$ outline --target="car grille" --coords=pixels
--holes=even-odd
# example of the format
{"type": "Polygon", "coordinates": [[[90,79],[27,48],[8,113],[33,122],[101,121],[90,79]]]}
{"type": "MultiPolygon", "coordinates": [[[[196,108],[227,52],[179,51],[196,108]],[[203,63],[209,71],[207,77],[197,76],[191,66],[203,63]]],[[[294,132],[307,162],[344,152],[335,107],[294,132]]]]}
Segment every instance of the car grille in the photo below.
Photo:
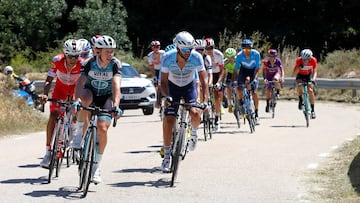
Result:
{"type": "Polygon", "coordinates": [[[124,94],[137,94],[142,93],[145,89],[145,87],[125,87],[121,88],[121,93],[124,94]]]}

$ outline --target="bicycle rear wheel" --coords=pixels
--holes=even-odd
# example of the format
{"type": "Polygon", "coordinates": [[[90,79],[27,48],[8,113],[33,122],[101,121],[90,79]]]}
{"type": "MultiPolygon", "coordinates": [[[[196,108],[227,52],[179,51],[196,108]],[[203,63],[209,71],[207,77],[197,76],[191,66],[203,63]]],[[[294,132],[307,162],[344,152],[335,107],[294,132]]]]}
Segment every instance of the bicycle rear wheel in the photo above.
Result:
{"type": "Polygon", "coordinates": [[[237,102],[235,102],[235,104],[234,113],[233,111],[237,124],[238,128],[240,128],[241,124],[241,116],[240,109],[237,102]]]}
{"type": "Polygon", "coordinates": [[[206,142],[209,135],[210,131],[209,124],[210,126],[209,119],[209,115],[208,115],[204,113],[203,114],[203,127],[204,139],[206,142]]]}
{"type": "Polygon", "coordinates": [[[310,108],[310,103],[309,98],[307,94],[304,95],[304,99],[303,101],[304,103],[303,108],[303,112],[305,117],[306,123],[306,127],[309,127],[310,113],[311,111],[310,110],[311,106],[310,108]]]}
{"type": "Polygon", "coordinates": [[[54,169],[58,162],[58,157],[57,155],[59,150],[58,141],[59,143],[60,121],[59,119],[55,127],[55,132],[56,132],[53,138],[53,141],[51,147],[51,154],[49,166],[48,181],[48,183],[51,183],[52,176],[54,171],[54,169]]]}
{"type": "Polygon", "coordinates": [[[180,128],[176,136],[178,136],[178,137],[174,139],[176,140],[175,142],[174,153],[172,153],[172,163],[171,161],[172,176],[171,180],[170,187],[173,187],[176,179],[179,166],[179,164],[181,157],[182,148],[185,134],[186,133],[185,130],[180,128]]]}

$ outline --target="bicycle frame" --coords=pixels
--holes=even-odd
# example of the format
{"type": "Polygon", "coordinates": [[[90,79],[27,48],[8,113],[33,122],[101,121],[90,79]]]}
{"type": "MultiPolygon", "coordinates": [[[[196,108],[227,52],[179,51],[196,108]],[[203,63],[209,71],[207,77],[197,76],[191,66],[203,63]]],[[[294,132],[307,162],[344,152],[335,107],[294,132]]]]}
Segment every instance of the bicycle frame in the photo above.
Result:
{"type": "Polygon", "coordinates": [[[249,85],[251,85],[251,83],[245,83],[247,84],[243,85],[243,97],[244,95],[243,103],[244,115],[247,120],[248,120],[250,128],[250,132],[253,133],[255,130],[255,113],[253,109],[253,103],[252,96],[250,90],[246,87],[249,85]]]}
{"type": "Polygon", "coordinates": [[[271,89],[270,98],[269,102],[269,106],[271,110],[272,114],[272,118],[276,117],[275,116],[275,109],[277,101],[276,94],[275,83],[278,81],[268,81],[269,85],[270,83],[271,89]]]}
{"type": "Polygon", "coordinates": [[[302,96],[303,100],[302,101],[302,107],[303,113],[305,117],[306,123],[306,127],[309,127],[309,119],[311,112],[310,100],[308,90],[308,85],[312,84],[312,82],[302,82],[298,83],[298,86],[302,86],[302,92],[303,90],[302,96]]]}

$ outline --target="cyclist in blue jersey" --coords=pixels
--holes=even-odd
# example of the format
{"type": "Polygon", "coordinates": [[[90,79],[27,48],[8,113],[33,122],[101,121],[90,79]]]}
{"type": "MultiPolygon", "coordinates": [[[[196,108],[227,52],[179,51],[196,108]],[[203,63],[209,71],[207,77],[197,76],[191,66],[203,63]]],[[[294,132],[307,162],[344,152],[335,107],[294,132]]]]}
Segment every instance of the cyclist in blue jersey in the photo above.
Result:
{"type": "MultiPolygon", "coordinates": [[[[167,97],[167,99],[178,103],[182,97],[188,103],[196,102],[197,98],[196,83],[194,76],[195,72],[198,72],[202,88],[201,94],[203,94],[204,101],[200,102],[207,102],[209,93],[208,90],[208,86],[206,80],[206,72],[201,54],[193,50],[194,46],[194,38],[189,32],[183,31],[178,33],[174,39],[174,44],[176,45],[176,49],[170,50],[163,55],[161,62],[161,86],[162,94],[167,97]]],[[[165,112],[165,116],[163,122],[163,142],[165,152],[163,162],[162,160],[161,169],[165,172],[170,172],[170,148],[172,137],[172,129],[175,124],[178,106],[173,103],[168,103],[165,112]]],[[[191,123],[191,135],[189,149],[194,151],[197,141],[197,130],[200,124],[202,112],[195,108],[190,109],[191,123]]]]}
{"type": "MultiPolygon", "coordinates": [[[[111,37],[106,35],[103,35],[95,41],[95,46],[99,51],[98,55],[95,56],[84,63],[81,68],[81,75],[75,89],[75,102],[73,106],[77,106],[80,101],[83,106],[88,106],[92,104],[96,106],[110,110],[117,110],[116,120],[121,115],[121,111],[119,108],[120,99],[121,95],[120,91],[121,79],[121,63],[114,55],[116,44],[115,40],[111,37]]],[[[111,122],[111,120],[114,115],[107,114],[103,114],[98,117],[97,129],[98,133],[98,147],[97,162],[93,167],[92,182],[96,183],[96,184],[101,182],[100,171],[100,165],[107,142],[107,132],[111,122]]],[[[87,112],[81,109],[78,116],[78,121],[77,125],[82,126],[88,117],[89,116],[87,112]]],[[[79,141],[83,135],[83,128],[79,126],[74,142],[79,141]]]]}
{"type": "Polygon", "coordinates": [[[242,41],[242,49],[236,57],[234,70],[236,71],[239,70],[239,72],[233,75],[233,82],[237,78],[238,87],[236,88],[239,101],[240,101],[240,105],[243,105],[243,91],[242,86],[247,82],[252,83],[251,88],[252,95],[254,103],[255,109],[255,114],[256,124],[259,124],[258,108],[259,102],[257,92],[258,85],[258,81],[257,81],[259,69],[261,64],[260,57],[260,53],[256,50],[252,48],[253,42],[247,38],[242,41]]]}

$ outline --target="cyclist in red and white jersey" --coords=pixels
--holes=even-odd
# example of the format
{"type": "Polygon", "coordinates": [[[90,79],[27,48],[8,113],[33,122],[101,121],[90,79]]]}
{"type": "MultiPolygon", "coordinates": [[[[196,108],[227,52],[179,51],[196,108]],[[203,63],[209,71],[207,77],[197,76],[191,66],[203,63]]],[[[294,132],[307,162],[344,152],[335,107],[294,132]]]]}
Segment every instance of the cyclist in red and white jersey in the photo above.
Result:
{"type": "MultiPolygon", "coordinates": [[[[63,49],[63,53],[55,56],[52,60],[50,69],[44,85],[44,94],[41,98],[44,103],[46,101],[50,90],[53,79],[57,77],[54,89],[52,93],[52,98],[62,100],[66,100],[68,95],[72,98],[74,93],[74,89],[78,79],[80,76],[81,60],[83,59],[79,56],[81,51],[81,47],[79,41],[72,39],[70,39],[64,42],[63,49]]],[[[46,135],[46,151],[45,155],[40,164],[40,166],[44,167],[48,167],[50,159],[50,144],[56,122],[57,115],[62,111],[61,106],[57,103],[50,103],[50,115],[47,126],[46,135]]]]}
{"type": "MultiPolygon", "coordinates": [[[[302,50],[300,55],[296,60],[295,66],[293,72],[292,77],[296,76],[296,82],[312,82],[312,84],[308,86],[308,90],[310,98],[311,108],[311,118],[315,120],[316,116],[314,109],[315,97],[313,89],[317,76],[317,60],[313,55],[312,51],[309,49],[305,49],[303,50],[302,50]]],[[[298,107],[300,111],[302,108],[302,87],[298,85],[297,90],[299,98],[299,102],[298,107]]]]}
{"type": "Polygon", "coordinates": [[[205,40],[206,44],[205,51],[206,49],[206,54],[210,56],[212,61],[213,83],[215,90],[214,94],[215,96],[215,124],[216,130],[220,130],[220,122],[219,116],[220,118],[221,105],[223,97],[222,88],[222,81],[223,81],[225,77],[224,64],[224,57],[223,53],[219,50],[215,48],[215,44],[213,39],[211,38],[206,38],[205,40]]]}

